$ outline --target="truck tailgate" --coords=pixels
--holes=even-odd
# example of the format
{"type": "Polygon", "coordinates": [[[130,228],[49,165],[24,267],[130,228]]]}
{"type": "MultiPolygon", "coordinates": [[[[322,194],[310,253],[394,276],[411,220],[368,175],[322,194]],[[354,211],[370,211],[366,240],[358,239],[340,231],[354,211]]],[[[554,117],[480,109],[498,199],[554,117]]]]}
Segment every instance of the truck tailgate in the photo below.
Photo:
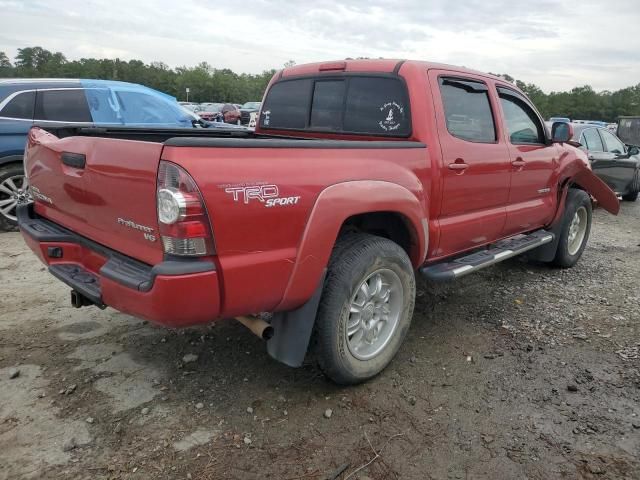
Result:
{"type": "Polygon", "coordinates": [[[34,199],[36,213],[98,243],[149,264],[161,262],[163,255],[162,246],[159,240],[156,205],[156,177],[162,149],[162,143],[91,137],[70,137],[61,139],[39,128],[33,128],[30,132],[25,167],[34,199]]]}

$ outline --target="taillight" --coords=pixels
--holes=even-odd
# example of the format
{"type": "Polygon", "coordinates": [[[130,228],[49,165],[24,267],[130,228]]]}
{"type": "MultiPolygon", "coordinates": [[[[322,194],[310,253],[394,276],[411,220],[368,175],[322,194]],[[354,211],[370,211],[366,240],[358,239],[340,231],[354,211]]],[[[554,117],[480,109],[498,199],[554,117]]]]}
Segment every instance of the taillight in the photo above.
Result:
{"type": "Polygon", "coordinates": [[[201,193],[194,181],[188,173],[180,167],[167,161],[161,161],[159,166],[157,186],[157,208],[160,234],[165,253],[180,256],[201,256],[215,254],[214,246],[210,223],[201,193]]]}

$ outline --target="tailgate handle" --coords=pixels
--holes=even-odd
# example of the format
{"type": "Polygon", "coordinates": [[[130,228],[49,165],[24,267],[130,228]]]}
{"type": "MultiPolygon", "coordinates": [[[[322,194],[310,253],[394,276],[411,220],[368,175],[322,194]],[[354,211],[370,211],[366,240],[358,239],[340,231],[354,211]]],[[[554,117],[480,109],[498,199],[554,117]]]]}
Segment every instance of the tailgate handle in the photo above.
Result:
{"type": "Polygon", "coordinates": [[[73,168],[84,169],[86,164],[86,157],[84,154],[69,152],[63,152],[61,156],[62,163],[73,168]]]}

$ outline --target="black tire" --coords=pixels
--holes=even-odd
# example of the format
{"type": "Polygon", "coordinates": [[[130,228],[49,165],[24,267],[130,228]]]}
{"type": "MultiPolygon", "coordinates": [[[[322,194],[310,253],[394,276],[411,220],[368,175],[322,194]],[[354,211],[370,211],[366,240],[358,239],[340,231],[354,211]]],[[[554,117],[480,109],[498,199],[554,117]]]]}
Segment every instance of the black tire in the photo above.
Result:
{"type": "Polygon", "coordinates": [[[556,266],[563,268],[569,268],[576,264],[582,255],[589,238],[592,220],[592,207],[589,195],[584,191],[577,189],[570,189],[567,195],[565,210],[562,221],[562,227],[559,234],[560,236],[555,258],[551,263],[556,266]],[[582,238],[579,248],[575,249],[576,244],[572,244],[572,249],[569,241],[570,231],[573,220],[579,210],[586,212],[586,229],[582,238]]]}
{"type": "MultiPolygon", "coordinates": [[[[339,238],[332,253],[315,324],[314,339],[315,352],[320,368],[328,378],[339,384],[356,384],[367,380],[378,374],[389,364],[396,354],[410,326],[415,300],[415,279],[413,267],[405,251],[398,245],[390,240],[368,234],[352,233],[339,238]],[[347,326],[351,313],[351,302],[362,284],[370,276],[379,272],[391,276],[402,289],[394,289],[395,295],[394,299],[398,313],[396,326],[390,330],[389,336],[381,351],[372,358],[363,360],[358,358],[351,352],[346,333],[347,326]]],[[[391,308],[391,292],[386,304],[391,308]]]]}
{"type": "MultiPolygon", "coordinates": [[[[12,177],[17,177],[24,178],[24,169],[22,163],[10,163],[0,167],[0,186],[8,179],[12,177]]],[[[12,231],[17,230],[17,219],[9,217],[0,211],[0,231],[12,231]]],[[[10,196],[5,192],[0,189],[0,202],[10,199],[10,196]]],[[[15,208],[9,213],[11,217],[15,217],[15,208]]]]}
{"type": "Polygon", "coordinates": [[[622,200],[633,202],[637,200],[639,194],[640,188],[640,169],[636,169],[633,180],[631,184],[630,192],[622,196],[622,200]]]}

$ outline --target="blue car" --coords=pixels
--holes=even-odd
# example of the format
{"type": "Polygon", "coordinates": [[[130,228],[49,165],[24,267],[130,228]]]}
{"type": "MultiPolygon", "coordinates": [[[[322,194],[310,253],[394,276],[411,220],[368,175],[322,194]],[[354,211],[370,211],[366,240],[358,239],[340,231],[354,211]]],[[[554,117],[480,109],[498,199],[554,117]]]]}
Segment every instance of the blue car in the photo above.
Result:
{"type": "Polygon", "coordinates": [[[22,162],[27,133],[34,122],[72,122],[78,124],[109,126],[138,126],[164,128],[192,128],[196,126],[208,126],[198,116],[184,109],[177,103],[175,98],[155,90],[140,85],[115,81],[60,79],[0,79],[0,231],[16,226],[16,205],[28,195],[26,183],[24,179],[22,162]]]}

